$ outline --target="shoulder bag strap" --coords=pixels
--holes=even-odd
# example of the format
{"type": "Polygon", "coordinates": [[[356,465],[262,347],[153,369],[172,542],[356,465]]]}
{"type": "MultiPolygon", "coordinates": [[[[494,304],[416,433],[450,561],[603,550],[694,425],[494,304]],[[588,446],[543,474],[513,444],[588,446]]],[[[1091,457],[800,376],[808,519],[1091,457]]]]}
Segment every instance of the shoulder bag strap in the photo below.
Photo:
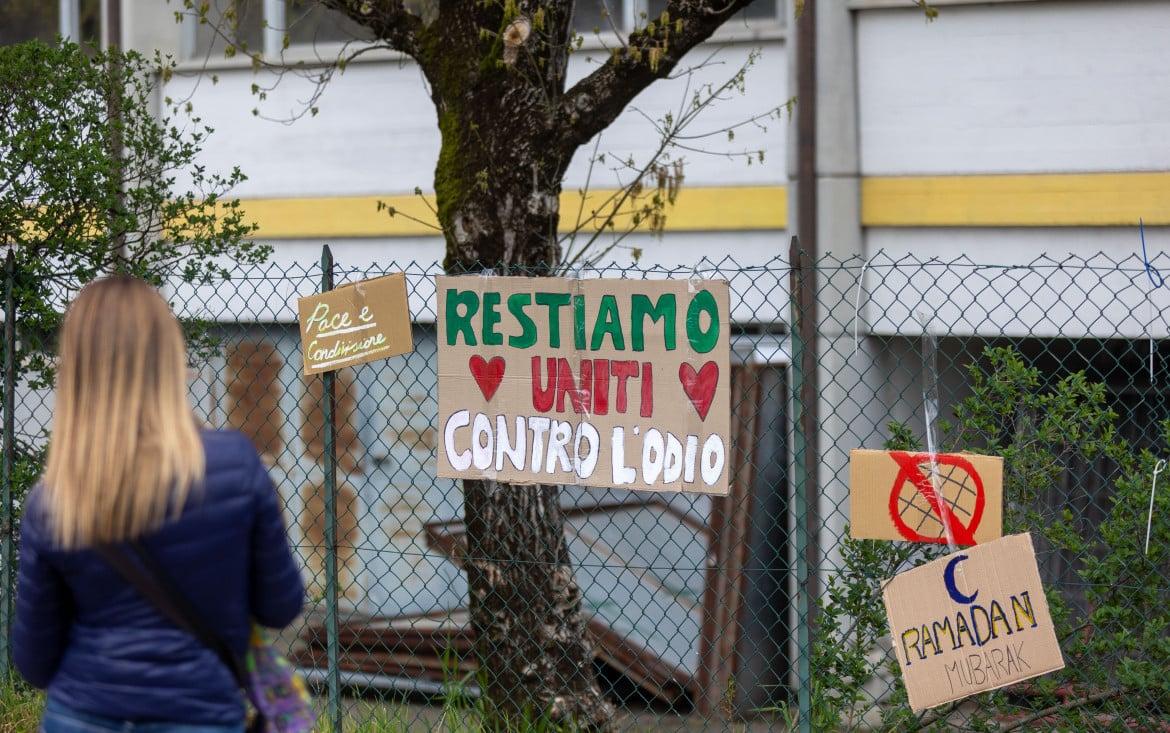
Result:
{"type": "Polygon", "coordinates": [[[189,600],[163,570],[154,557],[140,542],[134,541],[129,544],[130,551],[119,545],[101,545],[93,547],[123,578],[175,625],[191,634],[216,653],[232,673],[238,685],[243,689],[248,690],[248,676],[240,659],[233,653],[224,640],[193,607],[189,600]]]}

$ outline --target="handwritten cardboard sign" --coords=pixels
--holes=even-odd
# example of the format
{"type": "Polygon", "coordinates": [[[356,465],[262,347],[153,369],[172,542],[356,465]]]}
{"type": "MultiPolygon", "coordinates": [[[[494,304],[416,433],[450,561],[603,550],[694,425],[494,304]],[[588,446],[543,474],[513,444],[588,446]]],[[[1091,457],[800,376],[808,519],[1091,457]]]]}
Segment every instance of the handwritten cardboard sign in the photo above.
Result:
{"type": "Polygon", "coordinates": [[[489,478],[512,483],[574,484],[646,490],[727,494],[729,466],[729,305],[727,281],[576,280],[551,278],[438,276],[436,280],[438,314],[439,424],[438,476],[458,478],[489,478]]]}
{"type": "Polygon", "coordinates": [[[326,293],[298,298],[298,306],[304,374],[311,375],[411,352],[413,344],[404,273],[395,273],[344,285],[326,293]]]}
{"type": "Polygon", "coordinates": [[[1003,462],[1001,457],[970,454],[934,454],[933,465],[930,453],[913,451],[855,450],[850,452],[850,531],[853,538],[899,540],[973,546],[1002,536],[1003,462]]]}
{"type": "Polygon", "coordinates": [[[883,596],[894,647],[913,710],[917,711],[1064,668],[1064,662],[1039,576],[1031,534],[1009,536],[957,552],[895,576],[884,587],[883,596]]]}

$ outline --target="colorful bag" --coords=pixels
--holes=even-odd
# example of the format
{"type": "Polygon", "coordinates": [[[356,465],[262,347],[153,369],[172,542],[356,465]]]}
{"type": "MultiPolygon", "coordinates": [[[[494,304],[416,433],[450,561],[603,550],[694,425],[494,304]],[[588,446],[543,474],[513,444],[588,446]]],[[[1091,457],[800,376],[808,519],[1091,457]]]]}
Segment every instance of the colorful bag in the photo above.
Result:
{"type": "Polygon", "coordinates": [[[250,733],[307,733],[315,728],[316,716],[313,700],[304,681],[285,657],[274,648],[261,627],[254,625],[245,663],[251,701],[255,709],[255,716],[248,729],[250,733]]]}

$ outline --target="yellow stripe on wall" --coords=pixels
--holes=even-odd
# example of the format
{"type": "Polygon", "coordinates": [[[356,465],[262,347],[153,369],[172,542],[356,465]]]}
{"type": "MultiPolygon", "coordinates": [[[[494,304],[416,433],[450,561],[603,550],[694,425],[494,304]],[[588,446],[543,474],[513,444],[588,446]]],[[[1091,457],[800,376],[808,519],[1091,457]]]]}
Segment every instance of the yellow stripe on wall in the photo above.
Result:
{"type": "Polygon", "coordinates": [[[1170,172],[1146,173],[1011,175],[903,177],[879,177],[863,179],[861,185],[861,216],[863,226],[888,227],[970,226],[1108,226],[1136,224],[1140,218],[1148,225],[1170,225],[1170,172]]]}
{"type": "MultiPolygon", "coordinates": [[[[240,201],[246,217],[259,225],[257,239],[326,239],[434,235],[439,234],[433,196],[396,195],[317,198],[247,199],[240,201]],[[386,204],[379,211],[379,202],[386,204]]],[[[675,205],[666,211],[666,231],[784,230],[787,225],[787,195],[785,186],[687,188],[685,184],[679,192],[675,205]]],[[[562,232],[569,230],[583,208],[582,219],[589,220],[591,210],[608,211],[614,191],[589,191],[583,207],[580,193],[574,190],[562,193],[560,204],[562,232]]],[[[599,223],[585,225],[585,231],[595,230],[599,223]]],[[[625,221],[629,222],[630,209],[624,208],[625,221]]],[[[647,200],[651,192],[642,193],[642,200],[647,200]]],[[[620,218],[615,226],[623,225],[620,218]]]]}
{"type": "MultiPolygon", "coordinates": [[[[1136,173],[883,177],[864,178],[861,183],[861,216],[864,227],[1131,226],[1140,218],[1149,225],[1170,225],[1170,172],[1136,173]]],[[[258,239],[331,239],[438,235],[433,196],[402,195],[386,196],[250,199],[241,202],[248,217],[260,225],[258,239]],[[387,206],[379,211],[379,200],[387,206]]],[[[721,231],[784,230],[788,225],[786,187],[780,186],[684,188],[667,214],[666,231],[721,231]]],[[[576,220],[581,205],[580,194],[573,189],[561,195],[561,229],[566,232],[576,220]]],[[[615,190],[589,191],[583,215],[587,220],[592,209],[603,210],[615,190]]],[[[629,206],[623,214],[629,222],[629,206]]]]}

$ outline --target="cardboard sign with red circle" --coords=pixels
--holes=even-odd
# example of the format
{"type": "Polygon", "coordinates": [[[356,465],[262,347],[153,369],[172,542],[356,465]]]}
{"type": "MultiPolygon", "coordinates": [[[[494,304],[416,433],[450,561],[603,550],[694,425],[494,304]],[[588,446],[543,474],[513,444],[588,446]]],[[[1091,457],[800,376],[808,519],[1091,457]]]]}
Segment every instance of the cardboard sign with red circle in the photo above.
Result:
{"type": "Polygon", "coordinates": [[[850,452],[850,530],[853,538],[895,540],[968,546],[984,543],[1002,537],[1003,462],[1001,457],[972,454],[932,454],[922,451],[893,451],[857,449],[850,452]]]}

